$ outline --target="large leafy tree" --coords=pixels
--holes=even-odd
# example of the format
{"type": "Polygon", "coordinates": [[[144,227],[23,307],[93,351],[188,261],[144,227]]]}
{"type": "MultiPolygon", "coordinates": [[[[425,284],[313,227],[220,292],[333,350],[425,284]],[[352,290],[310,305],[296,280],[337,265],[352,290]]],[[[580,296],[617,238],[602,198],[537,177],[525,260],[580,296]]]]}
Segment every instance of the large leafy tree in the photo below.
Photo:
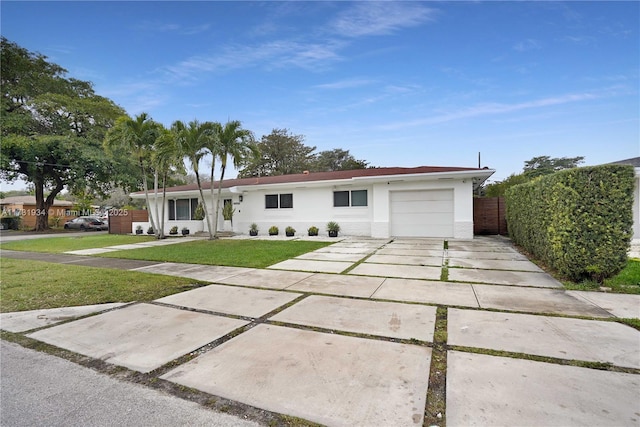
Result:
{"type": "Polygon", "coordinates": [[[172,124],[171,130],[174,135],[177,146],[181,154],[187,158],[195,175],[200,197],[200,201],[203,207],[209,231],[209,239],[215,239],[215,231],[212,226],[208,208],[203,194],[202,183],[200,175],[200,163],[203,158],[209,151],[208,147],[211,147],[217,137],[215,124],[212,122],[201,122],[194,120],[187,124],[178,120],[172,124]]]}
{"type": "MultiPolygon", "coordinates": [[[[218,183],[217,198],[215,216],[215,223],[217,228],[219,217],[222,186],[229,158],[237,169],[251,156],[255,157],[258,151],[254,143],[254,138],[252,132],[243,128],[240,121],[235,120],[227,122],[223,127],[218,124],[216,133],[218,143],[217,146],[217,156],[220,160],[221,166],[221,175],[218,183]]],[[[211,177],[213,184],[213,171],[211,177]]],[[[215,154],[213,160],[215,163],[215,154]]]]}
{"type": "Polygon", "coordinates": [[[342,170],[363,169],[368,167],[368,162],[364,160],[358,160],[346,150],[338,148],[314,153],[317,147],[304,145],[304,135],[293,135],[286,129],[273,129],[271,134],[262,136],[261,140],[256,146],[255,154],[244,160],[237,166],[242,168],[239,172],[239,177],[271,176],[300,173],[306,171],[321,172],[342,170]]]}
{"type": "Polygon", "coordinates": [[[317,172],[321,172],[342,170],[365,169],[367,168],[368,162],[364,160],[356,160],[354,156],[349,153],[349,150],[337,149],[322,151],[315,155],[311,163],[309,170],[317,172]]]}
{"type": "Polygon", "coordinates": [[[258,154],[244,163],[244,167],[239,172],[239,177],[266,176],[270,176],[301,173],[308,169],[313,157],[313,151],[317,148],[303,145],[304,135],[291,135],[287,129],[274,129],[269,135],[262,136],[261,141],[257,144],[258,154]]]}
{"type": "Polygon", "coordinates": [[[547,175],[562,170],[576,167],[584,161],[584,156],[570,157],[552,158],[549,156],[538,156],[526,161],[522,172],[529,178],[534,178],[540,176],[547,175]]]}
{"type": "Polygon", "coordinates": [[[485,187],[484,192],[486,197],[503,197],[507,189],[513,186],[527,182],[537,177],[550,174],[565,169],[576,167],[585,160],[583,156],[572,157],[552,158],[549,156],[538,156],[524,162],[523,172],[518,174],[513,174],[502,181],[490,184],[485,187]]]}
{"type": "Polygon", "coordinates": [[[103,194],[110,188],[114,166],[102,148],[102,142],[106,133],[123,111],[110,100],[95,94],[91,83],[66,77],[67,71],[59,65],[48,62],[46,56],[31,52],[2,37],[0,41],[0,84],[1,88],[0,109],[0,133],[1,139],[0,162],[0,176],[9,181],[21,178],[32,184],[35,190],[37,214],[36,230],[48,229],[48,212],[58,194],[66,187],[73,191],[88,188],[103,194]]]}

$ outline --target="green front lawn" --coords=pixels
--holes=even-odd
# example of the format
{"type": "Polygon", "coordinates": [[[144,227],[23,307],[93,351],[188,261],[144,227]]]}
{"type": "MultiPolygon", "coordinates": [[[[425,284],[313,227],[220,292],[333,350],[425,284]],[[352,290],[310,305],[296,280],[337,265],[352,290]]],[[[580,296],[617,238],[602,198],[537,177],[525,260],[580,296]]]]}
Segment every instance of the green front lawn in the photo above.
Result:
{"type": "Polygon", "coordinates": [[[589,291],[598,290],[602,287],[611,288],[611,292],[617,293],[636,294],[640,294],[640,259],[629,259],[625,268],[615,276],[608,279],[605,279],[603,284],[599,284],[594,281],[584,281],[580,283],[564,282],[565,288],[575,290],[587,290],[589,291]]]}
{"type": "Polygon", "coordinates": [[[230,239],[221,239],[219,240],[200,240],[172,245],[145,248],[112,252],[98,255],[102,257],[120,258],[166,262],[188,263],[210,265],[231,266],[255,268],[263,268],[317,249],[330,245],[333,242],[319,242],[296,240],[290,241],[276,240],[278,241],[243,239],[236,240],[230,239]]]}
{"type": "Polygon", "coordinates": [[[126,271],[64,264],[57,264],[37,261],[0,258],[2,272],[0,284],[0,312],[9,312],[96,304],[116,302],[148,301],[201,286],[202,282],[192,279],[130,271],[126,271]]]}
{"type": "Polygon", "coordinates": [[[1,249],[21,251],[43,252],[50,253],[61,253],[69,251],[96,248],[100,248],[117,245],[137,243],[155,240],[154,236],[140,236],[126,235],[104,234],[94,235],[87,233],[87,235],[78,236],[56,237],[34,239],[17,241],[5,242],[0,244],[1,249]]]}

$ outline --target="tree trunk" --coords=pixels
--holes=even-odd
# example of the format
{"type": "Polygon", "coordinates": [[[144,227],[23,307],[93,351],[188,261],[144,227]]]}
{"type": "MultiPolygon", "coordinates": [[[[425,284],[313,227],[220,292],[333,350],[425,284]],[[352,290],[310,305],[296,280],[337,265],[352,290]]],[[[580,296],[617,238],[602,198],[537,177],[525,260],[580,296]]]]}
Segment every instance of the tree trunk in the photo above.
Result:
{"type": "Polygon", "coordinates": [[[166,193],[166,180],[167,176],[166,172],[163,176],[162,184],[163,184],[162,206],[161,213],[161,218],[160,237],[158,238],[163,239],[164,237],[164,233],[165,215],[166,193]]]}
{"type": "MultiPolygon", "coordinates": [[[[210,182],[211,182],[210,189],[211,199],[213,205],[215,198],[214,183],[215,161],[216,157],[214,154],[212,157],[211,178],[210,182]]],[[[217,209],[216,211],[215,220],[214,225],[215,223],[215,228],[217,231],[218,218],[217,213],[217,209]]],[[[214,233],[213,238],[217,237],[214,229],[214,233]]],[[[216,207],[218,207],[217,203],[216,202],[216,207]]]]}
{"type": "Polygon", "coordinates": [[[58,179],[56,182],[56,186],[46,198],[44,196],[44,181],[41,179],[34,180],[36,200],[36,218],[35,231],[45,231],[50,229],[48,221],[49,217],[48,213],[55,200],[55,198],[64,187],[62,181],[58,179]]]}
{"type": "MultiPolygon", "coordinates": [[[[155,215],[155,219],[159,222],[158,203],[157,204],[158,198],[158,173],[157,168],[154,168],[154,195],[155,215]]],[[[156,238],[161,239],[161,231],[164,227],[164,223],[159,223],[157,227],[154,231],[155,231],[156,238]]]]}
{"type": "Polygon", "coordinates": [[[220,201],[222,184],[224,177],[226,166],[225,162],[222,162],[221,169],[221,177],[219,181],[217,195],[216,211],[215,220],[216,226],[218,223],[220,208],[220,201]]]}
{"type": "Polygon", "coordinates": [[[36,179],[34,182],[36,202],[36,216],[35,231],[44,231],[49,229],[48,220],[48,208],[46,205],[44,194],[44,184],[42,180],[36,179]],[[41,213],[45,213],[47,215],[41,215],[41,213]]]}
{"type": "Polygon", "coordinates": [[[194,168],[194,173],[196,176],[197,184],[199,191],[200,196],[203,206],[203,208],[205,212],[205,216],[207,220],[207,223],[209,231],[209,239],[212,240],[215,238],[214,232],[212,232],[211,225],[211,223],[207,206],[204,198],[201,184],[198,170],[194,168]]]}
{"type": "Polygon", "coordinates": [[[156,227],[153,218],[152,212],[150,207],[150,203],[147,180],[146,171],[142,163],[142,161],[140,161],[141,171],[142,169],[143,180],[143,184],[147,206],[147,211],[149,219],[151,226],[156,231],[156,227]]]}

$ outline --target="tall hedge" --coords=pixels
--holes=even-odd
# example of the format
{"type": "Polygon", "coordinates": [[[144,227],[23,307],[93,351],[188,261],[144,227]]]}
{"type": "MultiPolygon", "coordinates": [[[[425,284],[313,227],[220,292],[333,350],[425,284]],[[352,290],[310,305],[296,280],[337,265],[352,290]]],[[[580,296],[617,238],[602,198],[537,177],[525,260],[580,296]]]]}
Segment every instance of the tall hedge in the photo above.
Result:
{"type": "Polygon", "coordinates": [[[625,267],[632,234],[633,214],[634,167],[624,165],[604,165],[602,166],[575,168],[538,178],[530,182],[512,187],[505,193],[506,215],[509,234],[513,241],[569,279],[576,281],[589,278],[599,281],[616,274],[625,267]]]}

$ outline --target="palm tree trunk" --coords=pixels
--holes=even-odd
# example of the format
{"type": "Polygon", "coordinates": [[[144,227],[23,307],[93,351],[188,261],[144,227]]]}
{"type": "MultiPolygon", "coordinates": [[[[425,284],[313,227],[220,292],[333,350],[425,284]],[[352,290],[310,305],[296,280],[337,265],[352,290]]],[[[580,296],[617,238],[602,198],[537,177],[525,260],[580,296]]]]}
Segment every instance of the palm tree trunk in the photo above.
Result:
{"type": "MultiPolygon", "coordinates": [[[[221,169],[221,177],[219,181],[217,195],[216,210],[215,223],[218,224],[219,215],[220,209],[220,204],[221,192],[222,184],[224,177],[226,167],[225,162],[222,162],[221,169]]],[[[216,233],[217,235],[217,230],[216,233]]]]}
{"type": "Polygon", "coordinates": [[[200,196],[207,221],[207,223],[209,231],[209,239],[212,240],[215,238],[215,234],[212,230],[211,227],[211,223],[207,206],[206,202],[204,198],[203,192],[200,179],[199,174],[197,169],[193,169],[196,176],[197,185],[199,190],[200,196]]]}
{"type": "Polygon", "coordinates": [[[164,232],[165,216],[166,194],[166,180],[167,176],[166,171],[163,175],[162,183],[163,187],[162,201],[161,218],[161,222],[162,226],[160,228],[160,234],[159,238],[162,239],[164,238],[164,232]]]}
{"type": "MultiPolygon", "coordinates": [[[[154,170],[154,196],[155,214],[155,218],[159,220],[158,207],[158,172],[156,167],[154,170]]],[[[163,223],[159,223],[161,224],[158,224],[158,228],[154,230],[155,232],[156,238],[160,239],[160,233],[161,235],[160,229],[163,229],[163,223]]]]}
{"type": "Polygon", "coordinates": [[[143,178],[143,184],[147,206],[147,210],[149,219],[151,226],[154,230],[156,229],[152,213],[150,207],[150,202],[148,188],[148,184],[147,180],[146,171],[143,164],[142,165],[142,160],[140,160],[140,164],[142,172],[143,178]]]}
{"type": "MultiPolygon", "coordinates": [[[[212,203],[214,203],[215,198],[214,185],[213,185],[215,181],[214,182],[215,162],[215,154],[213,157],[211,171],[211,182],[210,191],[212,203]]],[[[220,204],[216,203],[216,208],[215,223],[214,221],[215,227],[214,234],[213,238],[217,238],[217,233],[218,217],[217,213],[218,211],[219,205],[220,204]]]]}

